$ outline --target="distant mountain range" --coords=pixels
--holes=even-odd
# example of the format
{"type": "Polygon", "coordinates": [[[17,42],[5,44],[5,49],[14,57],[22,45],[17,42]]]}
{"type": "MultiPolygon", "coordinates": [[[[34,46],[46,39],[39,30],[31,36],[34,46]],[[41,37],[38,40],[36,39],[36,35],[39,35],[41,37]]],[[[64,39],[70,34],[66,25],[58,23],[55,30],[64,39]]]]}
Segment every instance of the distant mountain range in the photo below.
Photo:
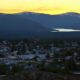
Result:
{"type": "Polygon", "coordinates": [[[0,38],[3,38],[1,37],[6,38],[30,38],[39,37],[43,37],[41,36],[49,32],[50,30],[47,28],[46,28],[42,25],[41,24],[31,20],[27,18],[24,18],[14,14],[0,14],[0,38]]]}
{"type": "Polygon", "coordinates": [[[75,13],[69,12],[71,13],[66,13],[59,15],[50,15],[46,14],[32,13],[23,13],[17,14],[23,17],[28,18],[41,24],[46,27],[51,29],[54,28],[69,28],[76,29],[80,29],[80,14],[76,13],[75,13]]]}
{"type": "Polygon", "coordinates": [[[29,13],[24,12],[26,13],[10,14],[0,14],[0,39],[13,39],[18,38],[16,39],[23,38],[21,39],[26,38],[64,38],[62,37],[67,38],[72,38],[70,37],[76,38],[74,37],[78,38],[80,35],[80,33],[78,32],[65,32],[65,35],[64,32],[58,32],[58,30],[56,34],[55,31],[56,31],[55,28],[59,28],[59,29],[61,28],[63,30],[68,29],[66,30],[71,29],[69,30],[73,29],[75,29],[71,31],[78,30],[80,29],[80,14],[76,13],[67,13],[59,15],[51,15],[45,14],[33,13],[27,12],[29,13]]]}

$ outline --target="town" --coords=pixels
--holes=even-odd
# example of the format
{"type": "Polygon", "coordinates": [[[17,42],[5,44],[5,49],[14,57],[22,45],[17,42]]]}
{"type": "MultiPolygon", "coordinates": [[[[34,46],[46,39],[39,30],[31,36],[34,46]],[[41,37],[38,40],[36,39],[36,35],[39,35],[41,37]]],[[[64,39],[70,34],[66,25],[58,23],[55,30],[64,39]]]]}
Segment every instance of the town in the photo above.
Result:
{"type": "Polygon", "coordinates": [[[42,71],[46,71],[54,73],[63,74],[75,74],[80,75],[80,42],[73,41],[73,42],[64,41],[60,42],[53,41],[51,42],[41,42],[36,40],[30,41],[22,41],[24,40],[18,41],[14,41],[2,40],[4,41],[0,41],[0,75],[1,75],[0,77],[7,76],[5,75],[21,72],[38,70],[42,71]]]}

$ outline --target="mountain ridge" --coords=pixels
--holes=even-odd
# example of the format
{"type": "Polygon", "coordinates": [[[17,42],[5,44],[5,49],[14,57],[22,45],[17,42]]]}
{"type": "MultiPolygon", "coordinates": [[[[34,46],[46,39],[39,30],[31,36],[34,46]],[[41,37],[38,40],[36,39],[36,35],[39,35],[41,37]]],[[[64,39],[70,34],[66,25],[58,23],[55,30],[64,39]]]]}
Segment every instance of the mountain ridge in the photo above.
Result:
{"type": "Polygon", "coordinates": [[[26,18],[23,18],[19,16],[10,14],[11,15],[7,14],[1,14],[0,17],[0,39],[1,37],[1,36],[5,38],[9,37],[8,36],[16,38],[14,37],[16,37],[20,38],[19,37],[25,38],[25,37],[27,38],[32,37],[30,38],[35,37],[41,37],[41,34],[45,35],[44,34],[49,32],[49,29],[46,28],[42,25],[41,24],[26,18]]]}
{"type": "Polygon", "coordinates": [[[25,18],[28,18],[39,23],[48,28],[56,28],[54,27],[59,28],[59,27],[63,28],[67,27],[68,28],[72,28],[76,29],[74,28],[80,29],[80,14],[71,12],[67,13],[59,15],[50,15],[44,14],[30,13],[21,13],[16,15],[19,15],[25,18]]]}
{"type": "Polygon", "coordinates": [[[80,29],[80,18],[79,16],[78,18],[79,14],[73,13],[69,13],[58,15],[49,15],[45,14],[29,13],[21,13],[17,14],[0,14],[0,38],[6,38],[4,39],[11,38],[19,38],[17,39],[22,38],[22,39],[25,38],[56,38],[54,39],[58,38],[61,39],[59,38],[63,39],[63,37],[68,39],[69,37],[69,39],[72,38],[79,38],[80,34],[79,32],[75,33],[77,32],[69,32],[63,33],[65,32],[60,32],[54,33],[56,32],[50,32],[55,29],[53,28],[62,28],[66,29],[64,28],[73,29],[80,29]]]}

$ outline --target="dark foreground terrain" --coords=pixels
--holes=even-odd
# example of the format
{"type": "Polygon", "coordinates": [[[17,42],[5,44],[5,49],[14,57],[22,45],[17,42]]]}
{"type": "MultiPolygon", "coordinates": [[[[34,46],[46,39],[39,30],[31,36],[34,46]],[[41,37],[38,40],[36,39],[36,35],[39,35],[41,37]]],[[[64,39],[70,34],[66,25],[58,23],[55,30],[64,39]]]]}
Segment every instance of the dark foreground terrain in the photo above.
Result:
{"type": "Polygon", "coordinates": [[[55,73],[50,72],[40,71],[29,71],[28,73],[28,71],[24,73],[20,73],[12,75],[7,75],[0,78],[0,80],[80,80],[80,75],[70,75],[66,74],[68,75],[55,73]]]}

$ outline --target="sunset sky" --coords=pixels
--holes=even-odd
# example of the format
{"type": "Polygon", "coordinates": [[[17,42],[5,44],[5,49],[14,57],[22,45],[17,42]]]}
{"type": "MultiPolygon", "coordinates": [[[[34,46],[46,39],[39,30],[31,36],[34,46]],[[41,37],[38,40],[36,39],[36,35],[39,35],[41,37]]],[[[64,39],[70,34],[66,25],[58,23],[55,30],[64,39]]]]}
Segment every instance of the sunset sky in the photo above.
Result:
{"type": "Polygon", "coordinates": [[[52,14],[59,14],[69,12],[76,12],[80,13],[80,0],[0,0],[0,13],[11,13],[26,12],[35,12],[39,13],[52,14]]]}

